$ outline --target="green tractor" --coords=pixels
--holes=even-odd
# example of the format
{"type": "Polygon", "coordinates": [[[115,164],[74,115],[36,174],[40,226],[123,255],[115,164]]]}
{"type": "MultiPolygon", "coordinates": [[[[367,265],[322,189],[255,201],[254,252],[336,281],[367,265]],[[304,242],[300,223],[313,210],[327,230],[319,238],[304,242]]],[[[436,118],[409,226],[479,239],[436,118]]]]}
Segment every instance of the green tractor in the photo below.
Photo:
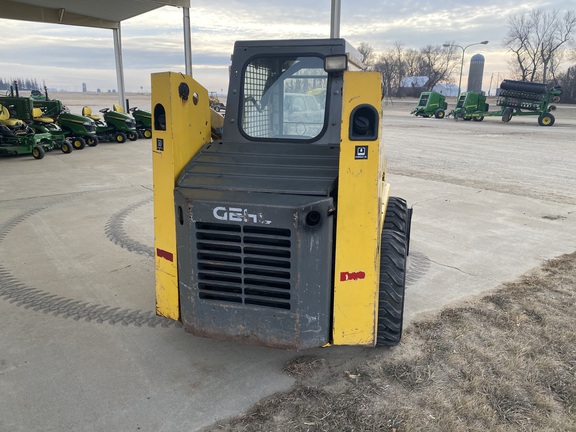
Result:
{"type": "MultiPolygon", "coordinates": [[[[42,159],[47,151],[51,151],[54,147],[52,137],[50,133],[36,133],[25,123],[21,120],[12,118],[9,109],[0,104],[0,155],[15,155],[30,154],[36,159],[42,159]]],[[[68,143],[68,147],[64,146],[60,149],[65,153],[69,153],[71,149],[68,143]]]]}
{"type": "Polygon", "coordinates": [[[486,96],[482,93],[469,91],[461,93],[458,99],[455,109],[448,114],[448,116],[452,116],[456,119],[462,119],[468,121],[473,120],[478,122],[483,121],[484,117],[488,115],[489,105],[486,101],[486,96]]]}
{"type": "Polygon", "coordinates": [[[110,110],[108,107],[100,110],[104,117],[92,114],[92,109],[86,105],[82,110],[82,115],[95,121],[97,137],[101,140],[115,141],[119,143],[124,143],[128,139],[135,142],[138,138],[138,133],[136,129],[136,122],[133,116],[124,113],[120,105],[115,105],[115,110],[110,110]]]}
{"type": "Polygon", "coordinates": [[[441,119],[445,117],[447,108],[447,104],[445,100],[445,96],[440,93],[433,91],[429,92],[422,92],[419,99],[418,106],[410,113],[416,116],[421,116],[425,118],[428,118],[433,116],[438,119],[441,119]]]}
{"type": "Polygon", "coordinates": [[[138,107],[134,107],[129,110],[131,114],[134,118],[136,122],[136,127],[138,134],[139,138],[143,138],[150,139],[152,136],[152,118],[151,113],[140,109],[138,107]]]}

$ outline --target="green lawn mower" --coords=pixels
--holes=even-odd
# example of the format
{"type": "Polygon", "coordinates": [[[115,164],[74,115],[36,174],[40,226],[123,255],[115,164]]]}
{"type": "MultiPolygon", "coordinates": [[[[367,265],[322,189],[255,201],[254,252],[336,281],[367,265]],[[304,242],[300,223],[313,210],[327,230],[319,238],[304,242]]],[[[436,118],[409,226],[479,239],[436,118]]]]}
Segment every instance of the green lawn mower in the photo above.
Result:
{"type": "MultiPolygon", "coordinates": [[[[0,155],[15,155],[30,154],[36,159],[42,159],[47,151],[51,151],[55,146],[50,133],[36,133],[25,123],[21,120],[12,118],[9,109],[0,104],[0,155]]],[[[72,150],[69,145],[60,148],[63,152],[68,153],[72,150]]]]}
{"type": "Polygon", "coordinates": [[[138,133],[136,129],[136,122],[133,116],[121,112],[110,110],[108,107],[100,110],[104,118],[100,116],[92,114],[92,109],[86,105],[82,111],[82,115],[95,121],[97,135],[100,140],[115,141],[119,143],[124,143],[127,139],[134,141],[138,139],[138,133]]]}
{"type": "Polygon", "coordinates": [[[33,107],[42,109],[44,117],[49,117],[55,120],[71,143],[75,149],[83,149],[87,145],[92,147],[97,145],[99,141],[97,136],[95,123],[92,119],[76,114],[71,114],[66,106],[59,100],[50,100],[46,92],[44,98],[40,98],[37,94],[33,99],[33,107]]]}
{"type": "Polygon", "coordinates": [[[425,118],[428,118],[433,116],[438,119],[441,119],[445,117],[447,108],[447,104],[445,100],[445,96],[437,92],[432,91],[430,92],[422,92],[419,99],[418,106],[410,113],[416,116],[421,116],[425,118]]]}
{"type": "Polygon", "coordinates": [[[9,96],[5,97],[0,97],[0,103],[9,110],[10,118],[20,120],[30,127],[35,134],[49,134],[52,142],[51,148],[61,149],[64,153],[70,153],[72,150],[72,144],[67,140],[65,135],[61,128],[56,124],[52,118],[45,117],[40,109],[33,107],[33,100],[28,97],[17,97],[9,96]]]}
{"type": "Polygon", "coordinates": [[[136,127],[138,134],[139,138],[151,139],[152,135],[152,118],[151,113],[143,110],[138,109],[138,107],[134,107],[129,110],[131,114],[134,118],[136,122],[136,127]]]}

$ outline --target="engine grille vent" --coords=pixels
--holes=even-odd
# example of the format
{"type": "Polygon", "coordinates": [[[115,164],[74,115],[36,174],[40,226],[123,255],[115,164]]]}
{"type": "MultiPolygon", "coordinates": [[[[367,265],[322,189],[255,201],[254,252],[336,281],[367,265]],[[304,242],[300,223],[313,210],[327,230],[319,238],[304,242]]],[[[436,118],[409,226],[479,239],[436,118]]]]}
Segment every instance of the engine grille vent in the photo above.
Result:
{"type": "Polygon", "coordinates": [[[287,310],[291,310],[292,266],[292,249],[291,230],[287,229],[245,225],[195,222],[196,261],[198,280],[199,298],[206,301],[229,302],[246,304],[287,310]]]}

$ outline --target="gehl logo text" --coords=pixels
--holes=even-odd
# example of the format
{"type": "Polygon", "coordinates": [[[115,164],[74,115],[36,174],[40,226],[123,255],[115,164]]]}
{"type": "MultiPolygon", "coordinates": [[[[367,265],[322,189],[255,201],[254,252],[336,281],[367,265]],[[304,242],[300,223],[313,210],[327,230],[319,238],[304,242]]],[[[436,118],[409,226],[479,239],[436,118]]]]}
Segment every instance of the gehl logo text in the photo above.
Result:
{"type": "Polygon", "coordinates": [[[272,221],[264,219],[262,213],[251,212],[247,209],[231,207],[215,207],[213,210],[213,215],[216,219],[224,221],[256,223],[270,225],[272,221]]]}

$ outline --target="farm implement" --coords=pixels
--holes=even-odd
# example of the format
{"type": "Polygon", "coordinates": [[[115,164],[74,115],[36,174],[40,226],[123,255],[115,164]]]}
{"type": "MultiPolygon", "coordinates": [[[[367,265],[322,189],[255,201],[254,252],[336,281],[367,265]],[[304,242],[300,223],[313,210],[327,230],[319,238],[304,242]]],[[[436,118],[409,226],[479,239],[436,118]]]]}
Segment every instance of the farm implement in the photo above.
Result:
{"type": "Polygon", "coordinates": [[[416,116],[421,116],[425,118],[428,118],[433,116],[438,119],[441,119],[445,117],[447,108],[447,104],[445,101],[445,96],[437,92],[431,91],[433,92],[422,92],[419,99],[418,106],[410,113],[416,116]]]}
{"type": "Polygon", "coordinates": [[[551,112],[557,108],[552,103],[559,102],[562,91],[560,87],[556,86],[549,89],[545,84],[519,81],[505,80],[500,84],[500,92],[496,104],[501,108],[496,111],[489,111],[489,106],[486,102],[486,96],[476,92],[466,92],[461,94],[456,107],[450,114],[456,119],[481,121],[488,116],[500,116],[503,122],[507,123],[515,116],[538,116],[538,125],[543,126],[552,126],[556,120],[551,112]]]}

